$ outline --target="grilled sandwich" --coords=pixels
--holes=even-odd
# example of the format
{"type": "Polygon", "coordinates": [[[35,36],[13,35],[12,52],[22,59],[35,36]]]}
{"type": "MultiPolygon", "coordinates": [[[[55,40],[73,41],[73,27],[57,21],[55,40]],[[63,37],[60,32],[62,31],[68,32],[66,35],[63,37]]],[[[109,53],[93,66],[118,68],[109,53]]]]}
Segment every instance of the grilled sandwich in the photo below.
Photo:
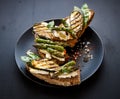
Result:
{"type": "Polygon", "coordinates": [[[53,41],[57,41],[62,42],[66,44],[66,46],[74,47],[76,43],[77,43],[79,38],[81,37],[85,30],[88,26],[93,18],[94,14],[94,11],[88,8],[87,4],[84,4],[81,8],[81,9],[77,7],[74,7],[73,11],[71,12],[70,16],[68,16],[65,18],[61,19],[61,24],[57,26],[55,25],[54,21],[48,22],[50,23],[44,22],[38,23],[33,26],[33,31],[35,34],[35,38],[38,37],[40,37],[52,40],[53,41]]]}
{"type": "Polygon", "coordinates": [[[32,52],[31,51],[27,51],[27,56],[22,56],[21,58],[25,63],[26,61],[26,67],[29,72],[34,76],[49,83],[50,84],[58,85],[63,86],[68,86],[79,85],[80,83],[80,72],[79,67],[75,66],[76,62],[74,61],[70,61],[66,63],[65,64],[60,66],[53,60],[46,59],[42,59],[38,56],[32,52]]]}

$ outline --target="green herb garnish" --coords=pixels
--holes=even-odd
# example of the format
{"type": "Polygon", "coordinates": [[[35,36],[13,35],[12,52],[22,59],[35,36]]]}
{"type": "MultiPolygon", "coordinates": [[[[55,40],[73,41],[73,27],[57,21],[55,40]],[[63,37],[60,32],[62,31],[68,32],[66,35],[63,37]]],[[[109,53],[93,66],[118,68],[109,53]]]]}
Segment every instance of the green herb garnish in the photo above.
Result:
{"type": "Polygon", "coordinates": [[[47,27],[51,29],[55,26],[55,22],[54,21],[50,21],[47,26],[47,27]]]}
{"type": "Polygon", "coordinates": [[[61,21],[66,28],[70,27],[69,26],[66,21],[67,20],[62,19],[61,21]]]}
{"type": "Polygon", "coordinates": [[[34,60],[36,60],[40,59],[40,57],[34,53],[29,50],[25,53],[34,60]]]}
{"type": "Polygon", "coordinates": [[[29,50],[26,52],[27,56],[21,56],[21,60],[27,63],[32,61],[33,60],[39,60],[41,58],[39,56],[29,50]]]}
{"type": "Polygon", "coordinates": [[[32,58],[31,58],[27,56],[21,56],[21,60],[28,63],[28,62],[32,61],[32,58]]]}
{"type": "Polygon", "coordinates": [[[79,7],[75,6],[74,7],[73,11],[79,11],[80,13],[81,9],[79,7]]]}

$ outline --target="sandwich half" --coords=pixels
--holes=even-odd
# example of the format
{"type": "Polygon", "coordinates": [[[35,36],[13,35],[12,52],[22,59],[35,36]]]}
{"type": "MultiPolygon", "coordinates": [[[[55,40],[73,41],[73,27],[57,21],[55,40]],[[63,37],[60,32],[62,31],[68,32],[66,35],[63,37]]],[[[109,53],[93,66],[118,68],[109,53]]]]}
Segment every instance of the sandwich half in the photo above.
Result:
{"type": "Polygon", "coordinates": [[[38,56],[29,50],[28,50],[26,54],[28,55],[26,56],[22,56],[21,58],[25,63],[26,61],[26,67],[27,69],[31,74],[39,79],[43,80],[48,83],[51,84],[62,86],[70,86],[79,85],[81,81],[80,80],[80,72],[79,67],[75,66],[76,64],[76,62],[72,60],[68,62],[63,65],[59,66],[55,61],[47,59],[42,59],[38,56]]]}
{"type": "MultiPolygon", "coordinates": [[[[61,23],[57,26],[56,26],[54,21],[48,22],[49,23],[45,22],[37,23],[33,26],[33,31],[35,35],[35,40],[38,36],[39,39],[39,37],[52,40],[52,41],[56,41],[60,42],[64,44],[64,46],[74,47],[76,43],[77,43],[79,38],[81,37],[85,30],[88,26],[92,20],[94,15],[94,11],[90,9],[89,9],[87,4],[85,4],[80,8],[79,8],[75,6],[73,10],[70,14],[70,15],[66,17],[61,19],[61,23]]],[[[37,43],[37,40],[36,41],[37,43]]]]}

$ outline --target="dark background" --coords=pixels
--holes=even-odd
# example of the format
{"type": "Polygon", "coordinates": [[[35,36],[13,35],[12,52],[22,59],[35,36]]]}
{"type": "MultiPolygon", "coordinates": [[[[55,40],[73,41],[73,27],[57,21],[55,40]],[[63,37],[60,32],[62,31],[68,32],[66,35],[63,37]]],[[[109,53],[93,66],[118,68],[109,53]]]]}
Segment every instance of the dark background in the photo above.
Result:
{"type": "Polygon", "coordinates": [[[22,99],[26,98],[33,99],[68,99],[66,98],[75,99],[120,99],[120,52],[120,48],[119,44],[120,40],[120,8],[120,4],[119,0],[0,0],[0,99],[22,99]],[[16,64],[14,56],[15,45],[19,37],[28,29],[35,23],[38,22],[53,18],[62,18],[66,16],[70,13],[73,8],[74,4],[75,5],[80,7],[85,1],[89,6],[89,8],[92,8],[95,12],[95,16],[90,26],[94,28],[98,33],[102,39],[105,51],[104,59],[102,64],[98,71],[90,78],[81,84],[79,88],[65,89],[59,89],[49,88],[43,87],[32,82],[28,79],[22,75],[22,74],[19,70],[16,64]]]}

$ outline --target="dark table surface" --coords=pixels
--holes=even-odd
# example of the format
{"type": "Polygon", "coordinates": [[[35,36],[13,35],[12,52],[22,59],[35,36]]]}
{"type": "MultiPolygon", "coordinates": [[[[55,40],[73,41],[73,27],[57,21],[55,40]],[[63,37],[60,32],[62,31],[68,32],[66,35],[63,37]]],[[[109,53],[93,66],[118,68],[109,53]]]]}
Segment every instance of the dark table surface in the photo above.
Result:
{"type": "Polygon", "coordinates": [[[119,4],[120,4],[119,0],[0,0],[0,99],[22,99],[26,98],[33,99],[68,99],[66,98],[75,99],[120,99],[120,51],[120,43],[119,45],[120,39],[120,33],[119,29],[120,23],[120,10],[119,4]],[[68,15],[72,9],[74,5],[79,6],[86,2],[89,6],[90,8],[94,9],[95,13],[95,17],[90,25],[92,27],[96,30],[102,39],[104,47],[105,52],[104,59],[100,67],[96,73],[91,77],[80,85],[79,88],[64,89],[60,89],[48,88],[38,85],[25,77],[22,74],[19,70],[15,61],[14,54],[15,49],[15,45],[18,39],[25,31],[31,27],[34,23],[53,18],[62,18],[68,15]]]}

